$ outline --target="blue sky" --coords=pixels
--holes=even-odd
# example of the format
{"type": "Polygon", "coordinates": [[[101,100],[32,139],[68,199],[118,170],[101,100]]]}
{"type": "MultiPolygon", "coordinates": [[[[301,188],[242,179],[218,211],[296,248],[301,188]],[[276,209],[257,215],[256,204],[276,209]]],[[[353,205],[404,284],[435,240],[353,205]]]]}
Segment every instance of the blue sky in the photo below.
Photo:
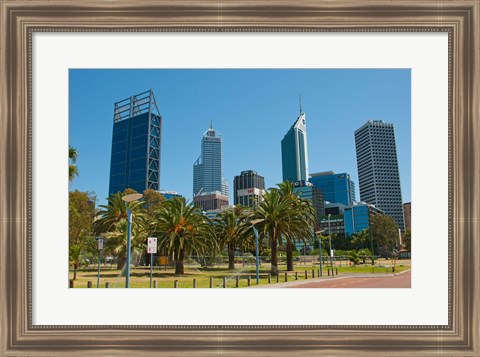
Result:
{"type": "Polygon", "coordinates": [[[281,182],[282,176],[280,142],[299,114],[299,95],[302,95],[302,106],[307,118],[307,137],[310,173],[333,170],[339,173],[348,172],[355,183],[358,201],[359,193],[354,138],[354,131],[370,119],[381,120],[394,124],[397,146],[403,202],[409,202],[411,193],[411,69],[160,69],[69,69],[69,143],[79,151],[78,165],[79,175],[70,186],[71,190],[95,191],[99,204],[105,204],[108,193],[114,103],[135,94],[153,89],[162,118],[161,189],[176,191],[188,198],[192,199],[193,164],[200,154],[200,140],[212,121],[214,128],[222,134],[223,173],[230,185],[230,196],[232,201],[233,178],[242,171],[252,169],[264,177],[268,188],[281,182]]]}

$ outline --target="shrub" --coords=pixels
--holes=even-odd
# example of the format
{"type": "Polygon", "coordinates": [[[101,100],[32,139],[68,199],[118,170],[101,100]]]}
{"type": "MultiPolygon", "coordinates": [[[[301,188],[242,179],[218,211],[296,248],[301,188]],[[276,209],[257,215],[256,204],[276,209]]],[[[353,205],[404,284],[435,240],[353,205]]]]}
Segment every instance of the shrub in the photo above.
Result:
{"type": "Polygon", "coordinates": [[[352,250],[348,252],[349,260],[355,265],[357,265],[359,263],[360,259],[359,254],[354,250],[352,250]]]}

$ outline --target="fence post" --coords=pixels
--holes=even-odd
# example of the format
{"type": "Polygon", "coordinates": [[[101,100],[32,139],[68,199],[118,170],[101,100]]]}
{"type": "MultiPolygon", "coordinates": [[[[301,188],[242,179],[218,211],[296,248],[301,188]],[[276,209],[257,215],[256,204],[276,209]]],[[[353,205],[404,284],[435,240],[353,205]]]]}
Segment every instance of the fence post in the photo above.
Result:
{"type": "Polygon", "coordinates": [[[110,288],[110,282],[106,282],[105,284],[105,288],[110,288]]]}
{"type": "Polygon", "coordinates": [[[226,277],[223,277],[223,288],[227,288],[226,287],[227,282],[226,277]]]}
{"type": "Polygon", "coordinates": [[[154,280],[153,283],[153,287],[155,288],[159,287],[158,286],[157,280],[154,280]]]}
{"type": "Polygon", "coordinates": [[[92,288],[92,283],[93,282],[89,281],[87,283],[87,288],[92,288]]]}
{"type": "Polygon", "coordinates": [[[212,288],[213,288],[213,277],[210,277],[210,282],[209,287],[212,288]]]}
{"type": "Polygon", "coordinates": [[[330,275],[330,268],[327,268],[327,271],[329,277],[330,275]]]}
{"type": "Polygon", "coordinates": [[[338,268],[335,268],[336,272],[336,275],[338,275],[338,268]]]}
{"type": "Polygon", "coordinates": [[[287,272],[283,273],[285,274],[285,277],[284,278],[286,283],[288,280],[288,273],[287,272]]]}
{"type": "Polygon", "coordinates": [[[174,288],[178,288],[178,280],[175,280],[174,283],[174,288]]]}
{"type": "Polygon", "coordinates": [[[308,272],[309,271],[305,270],[305,279],[308,279],[308,272]]]}
{"type": "Polygon", "coordinates": [[[277,272],[276,279],[276,283],[279,283],[279,272],[277,272]]]}
{"type": "Polygon", "coordinates": [[[69,288],[74,288],[74,280],[70,279],[69,282],[69,288]]]}
{"type": "Polygon", "coordinates": [[[295,272],[295,280],[298,280],[298,272],[295,272]]]}
{"type": "Polygon", "coordinates": [[[312,278],[315,278],[315,271],[316,270],[312,269],[312,278]]]}
{"type": "Polygon", "coordinates": [[[193,280],[193,288],[197,288],[197,282],[195,278],[193,280]]]}
{"type": "Polygon", "coordinates": [[[236,275],[236,288],[240,287],[239,286],[239,277],[240,276],[236,275]]]}
{"type": "Polygon", "coordinates": [[[248,286],[251,286],[251,278],[249,274],[247,277],[247,282],[248,286]]]}
{"type": "Polygon", "coordinates": [[[268,282],[270,285],[271,281],[271,273],[268,273],[268,282]]]}

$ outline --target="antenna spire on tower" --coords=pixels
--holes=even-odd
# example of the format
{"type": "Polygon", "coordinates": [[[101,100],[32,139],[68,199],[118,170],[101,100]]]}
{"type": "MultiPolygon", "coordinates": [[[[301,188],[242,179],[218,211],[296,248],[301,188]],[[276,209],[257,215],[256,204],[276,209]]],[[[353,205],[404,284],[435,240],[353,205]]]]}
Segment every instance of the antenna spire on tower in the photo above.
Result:
{"type": "Polygon", "coordinates": [[[210,125],[210,129],[213,129],[213,120],[211,120],[210,125]]]}
{"type": "Polygon", "coordinates": [[[303,113],[302,108],[301,94],[300,96],[299,94],[299,98],[300,110],[300,115],[303,113]]]}

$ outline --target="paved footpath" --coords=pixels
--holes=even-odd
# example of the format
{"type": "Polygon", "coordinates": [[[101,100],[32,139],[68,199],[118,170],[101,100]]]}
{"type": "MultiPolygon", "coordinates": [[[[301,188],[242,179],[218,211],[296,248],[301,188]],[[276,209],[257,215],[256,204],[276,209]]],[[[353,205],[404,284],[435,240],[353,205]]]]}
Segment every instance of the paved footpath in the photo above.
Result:
{"type": "Polygon", "coordinates": [[[333,278],[326,278],[318,279],[315,281],[298,284],[285,284],[283,288],[411,288],[411,270],[409,270],[395,275],[373,276],[364,275],[355,277],[349,276],[341,276],[333,278]]]}

